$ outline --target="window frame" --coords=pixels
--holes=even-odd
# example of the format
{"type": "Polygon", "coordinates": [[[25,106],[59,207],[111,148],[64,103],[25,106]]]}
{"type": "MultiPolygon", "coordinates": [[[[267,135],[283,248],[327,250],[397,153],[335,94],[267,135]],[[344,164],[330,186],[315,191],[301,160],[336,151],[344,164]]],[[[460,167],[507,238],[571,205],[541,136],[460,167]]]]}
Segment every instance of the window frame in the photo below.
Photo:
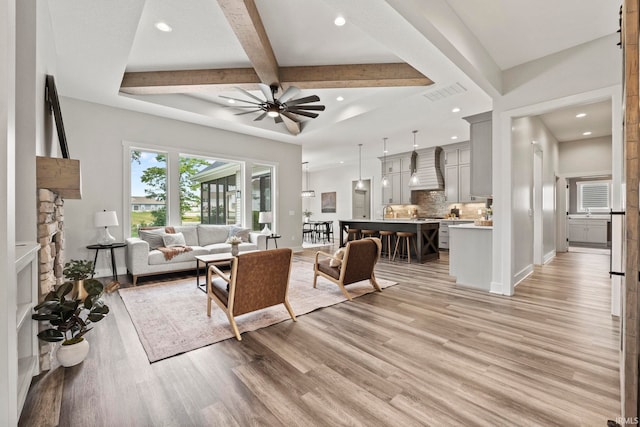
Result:
{"type": "Polygon", "coordinates": [[[577,195],[576,202],[576,209],[578,213],[599,213],[610,212],[611,208],[611,180],[592,180],[588,181],[576,181],[576,191],[577,195]],[[585,208],[583,205],[583,198],[584,188],[590,186],[605,186],[606,184],[607,190],[607,206],[598,208],[585,208]]]}

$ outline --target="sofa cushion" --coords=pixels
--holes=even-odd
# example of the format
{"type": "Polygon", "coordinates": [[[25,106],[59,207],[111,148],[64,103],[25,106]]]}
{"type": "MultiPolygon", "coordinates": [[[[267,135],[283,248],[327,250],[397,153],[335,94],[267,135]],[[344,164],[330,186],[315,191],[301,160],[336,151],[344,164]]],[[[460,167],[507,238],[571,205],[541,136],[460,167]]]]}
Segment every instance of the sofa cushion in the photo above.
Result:
{"type": "Polygon", "coordinates": [[[150,251],[158,248],[159,247],[164,246],[163,235],[166,234],[164,228],[159,228],[155,229],[145,230],[140,229],[138,232],[141,239],[145,241],[149,244],[150,251]]]}
{"type": "Polygon", "coordinates": [[[172,234],[166,234],[162,235],[163,242],[165,247],[182,246],[186,246],[185,238],[183,234],[184,233],[179,232],[178,233],[172,234]]]}
{"type": "MultiPolygon", "coordinates": [[[[214,244],[208,245],[204,247],[210,254],[225,253],[231,253],[231,245],[226,243],[218,243],[214,244]]],[[[252,250],[258,250],[257,244],[253,243],[240,243],[238,246],[240,252],[244,252],[252,250]]]]}
{"type": "MultiPolygon", "coordinates": [[[[166,260],[164,255],[161,251],[157,250],[150,251],[149,254],[148,261],[149,265],[157,265],[178,263],[188,261],[195,261],[195,256],[204,255],[208,254],[208,251],[201,247],[195,246],[192,251],[182,253],[175,256],[170,260],[166,260]]],[[[195,263],[194,266],[195,269],[195,263]]]]}
{"type": "Polygon", "coordinates": [[[197,227],[192,225],[191,226],[187,225],[188,226],[175,226],[174,229],[177,233],[182,233],[184,236],[186,246],[200,246],[198,239],[197,227]]]}
{"type": "Polygon", "coordinates": [[[221,225],[205,225],[201,224],[197,226],[198,234],[198,240],[200,246],[205,246],[217,243],[224,243],[229,236],[229,226],[221,225]]]}
{"type": "Polygon", "coordinates": [[[234,236],[239,237],[242,241],[243,242],[250,242],[250,234],[251,230],[250,229],[237,226],[231,226],[229,229],[229,233],[228,237],[232,237],[234,236]]]}

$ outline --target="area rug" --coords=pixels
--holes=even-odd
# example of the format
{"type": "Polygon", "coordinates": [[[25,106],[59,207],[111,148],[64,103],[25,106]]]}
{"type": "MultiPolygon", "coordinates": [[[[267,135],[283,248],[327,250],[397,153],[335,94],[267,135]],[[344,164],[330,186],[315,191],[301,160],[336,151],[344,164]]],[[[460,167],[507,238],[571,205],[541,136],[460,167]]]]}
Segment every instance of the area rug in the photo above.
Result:
{"type": "MultiPolygon", "coordinates": [[[[121,297],[127,309],[148,358],[151,363],[234,337],[226,315],[212,302],[212,317],[206,315],[207,298],[205,293],[196,288],[195,277],[189,279],[118,289],[121,297]]],[[[319,277],[317,287],[313,289],[313,264],[305,261],[293,261],[289,289],[289,300],[295,314],[299,316],[324,307],[347,301],[337,285],[319,277]]],[[[259,329],[290,319],[285,307],[281,304],[269,308],[236,317],[236,322],[241,333],[259,329]]],[[[355,298],[374,291],[368,280],[347,286],[349,293],[355,298]]],[[[387,280],[377,279],[379,285],[383,288],[397,284],[387,280]]]]}

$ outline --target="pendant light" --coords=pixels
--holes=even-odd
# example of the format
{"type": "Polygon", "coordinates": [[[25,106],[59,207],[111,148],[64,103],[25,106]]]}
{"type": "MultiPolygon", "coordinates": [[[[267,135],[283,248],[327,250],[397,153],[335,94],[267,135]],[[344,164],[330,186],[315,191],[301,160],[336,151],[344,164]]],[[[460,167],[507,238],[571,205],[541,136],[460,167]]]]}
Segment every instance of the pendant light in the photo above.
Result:
{"type": "Polygon", "coordinates": [[[386,138],[383,138],[383,175],[381,183],[384,188],[388,187],[389,185],[389,181],[386,174],[387,173],[386,164],[386,158],[387,150],[386,146],[387,140],[389,138],[384,137],[386,138]]]}
{"type": "Polygon", "coordinates": [[[413,130],[413,152],[412,152],[410,165],[411,173],[409,184],[413,186],[420,184],[419,178],[417,174],[417,153],[415,149],[417,148],[416,141],[416,135],[419,130],[413,130]]]}
{"type": "Polygon", "coordinates": [[[361,164],[361,152],[362,144],[358,144],[359,146],[359,179],[356,185],[355,189],[358,190],[363,189],[364,185],[362,180],[361,171],[362,173],[361,164]]]}
{"type": "Polygon", "coordinates": [[[306,171],[306,182],[305,187],[306,189],[302,191],[301,195],[304,199],[305,198],[315,197],[315,191],[309,189],[309,179],[308,162],[304,162],[301,164],[305,165],[306,171]]]}

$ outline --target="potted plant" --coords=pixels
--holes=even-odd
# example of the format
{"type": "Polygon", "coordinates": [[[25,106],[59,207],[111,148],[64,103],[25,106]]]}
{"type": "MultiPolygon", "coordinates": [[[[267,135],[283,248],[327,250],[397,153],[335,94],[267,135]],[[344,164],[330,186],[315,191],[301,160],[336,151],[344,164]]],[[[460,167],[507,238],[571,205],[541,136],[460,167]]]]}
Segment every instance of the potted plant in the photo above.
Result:
{"type": "Polygon", "coordinates": [[[101,320],[109,313],[109,308],[101,299],[103,291],[103,286],[97,279],[84,279],[84,288],[87,294],[83,301],[71,296],[75,284],[66,282],[47,294],[43,302],[33,308],[37,312],[31,316],[34,320],[49,323],[50,327],[43,330],[37,335],[39,339],[48,342],[62,342],[56,353],[56,357],[63,367],[73,366],[83,361],[89,351],[89,343],[83,336],[92,329],[92,324],[101,320]]]}
{"type": "Polygon", "coordinates": [[[312,212],[308,210],[304,210],[303,212],[304,220],[305,223],[308,223],[312,214],[312,212]]]}
{"type": "Polygon", "coordinates": [[[86,260],[71,260],[64,265],[63,274],[65,278],[73,283],[72,297],[83,301],[87,297],[87,292],[84,287],[84,281],[92,275],[94,270],[94,265],[92,261],[86,260]]]}

